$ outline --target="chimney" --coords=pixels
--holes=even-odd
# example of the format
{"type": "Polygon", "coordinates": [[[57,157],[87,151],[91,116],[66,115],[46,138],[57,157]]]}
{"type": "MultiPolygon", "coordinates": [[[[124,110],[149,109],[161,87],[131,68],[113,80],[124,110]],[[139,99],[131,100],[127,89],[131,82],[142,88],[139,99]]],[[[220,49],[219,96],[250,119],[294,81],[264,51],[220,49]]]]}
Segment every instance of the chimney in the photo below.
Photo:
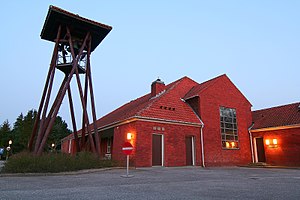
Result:
{"type": "Polygon", "coordinates": [[[162,82],[158,77],[158,79],[153,82],[152,81],[151,88],[151,97],[153,97],[162,92],[165,90],[165,86],[164,82],[162,82]]]}

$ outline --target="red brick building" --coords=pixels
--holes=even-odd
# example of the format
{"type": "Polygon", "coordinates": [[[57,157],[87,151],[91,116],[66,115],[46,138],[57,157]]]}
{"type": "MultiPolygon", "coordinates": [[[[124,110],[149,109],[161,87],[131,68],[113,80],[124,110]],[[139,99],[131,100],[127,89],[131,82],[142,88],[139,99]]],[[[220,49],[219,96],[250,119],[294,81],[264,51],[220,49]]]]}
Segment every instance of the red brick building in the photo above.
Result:
{"type": "MultiPolygon", "coordinates": [[[[130,158],[133,166],[139,167],[150,166],[184,166],[188,165],[207,166],[222,166],[243,165],[251,163],[251,153],[249,132],[248,128],[252,125],[251,104],[230,80],[225,74],[200,84],[189,78],[185,77],[166,85],[159,79],[153,82],[149,93],[118,108],[97,121],[98,129],[101,136],[101,146],[102,156],[125,162],[125,157],[121,149],[124,142],[130,141],[134,147],[134,151],[130,158]]],[[[62,140],[62,151],[72,153],[74,148],[71,135],[62,140]]]]}
{"type": "Polygon", "coordinates": [[[253,161],[257,163],[261,162],[266,163],[270,165],[289,166],[300,166],[300,102],[261,110],[255,111],[252,113],[254,125],[250,130],[253,138],[253,161]]]}

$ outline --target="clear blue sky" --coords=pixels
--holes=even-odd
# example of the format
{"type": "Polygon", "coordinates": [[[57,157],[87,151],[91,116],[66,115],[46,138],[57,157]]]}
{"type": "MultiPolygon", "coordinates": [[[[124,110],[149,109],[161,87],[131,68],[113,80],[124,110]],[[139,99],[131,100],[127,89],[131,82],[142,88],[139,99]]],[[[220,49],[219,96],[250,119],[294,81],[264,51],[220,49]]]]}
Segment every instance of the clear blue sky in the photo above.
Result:
{"type": "MultiPolygon", "coordinates": [[[[98,118],[115,109],[125,103],[149,92],[151,82],[159,77],[167,84],[182,77],[187,76],[200,83],[217,76],[226,73],[253,105],[253,110],[296,102],[300,100],[300,1],[253,0],[249,1],[231,0],[189,1],[163,1],[157,0],[147,1],[47,1],[2,1],[0,17],[1,59],[0,86],[1,90],[0,107],[0,123],[7,119],[12,125],[19,114],[33,108],[37,109],[39,104],[54,44],[40,39],[40,35],[48,9],[49,5],[54,5],[87,18],[112,26],[113,30],[91,56],[92,73],[98,118]]],[[[67,98],[66,98],[59,113],[69,124],[70,121],[67,98]]],[[[81,111],[79,101],[75,100],[77,116],[81,111]]],[[[55,86],[56,90],[62,75],[59,71],[55,86]]]]}

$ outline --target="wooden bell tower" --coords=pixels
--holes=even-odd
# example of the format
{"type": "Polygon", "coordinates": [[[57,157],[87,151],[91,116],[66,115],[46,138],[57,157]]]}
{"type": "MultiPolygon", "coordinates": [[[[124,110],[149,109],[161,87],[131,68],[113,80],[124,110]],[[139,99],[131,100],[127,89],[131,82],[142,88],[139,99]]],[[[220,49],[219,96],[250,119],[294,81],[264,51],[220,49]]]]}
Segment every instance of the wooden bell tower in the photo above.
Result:
{"type": "Polygon", "coordinates": [[[54,6],[50,6],[48,12],[41,34],[41,38],[55,43],[51,61],[40,103],[38,110],[31,137],[28,144],[28,149],[38,155],[43,152],[45,144],[53,126],[61,104],[67,92],[69,102],[70,112],[73,128],[73,134],[76,146],[76,151],[86,150],[90,150],[100,156],[100,138],[97,130],[95,106],[91,72],[90,55],[112,29],[112,27],[84,18],[54,6]],[[78,133],[76,125],[73,103],[70,83],[73,77],[75,77],[79,91],[82,108],[82,128],[80,133],[78,133]],[[49,103],[53,84],[54,76],[57,70],[62,71],[65,75],[57,94],[52,104],[49,103]],[[87,104],[88,96],[90,96],[92,120],[92,124],[88,116],[87,104]],[[80,75],[84,76],[85,83],[83,89],[80,79],[80,75]]]}

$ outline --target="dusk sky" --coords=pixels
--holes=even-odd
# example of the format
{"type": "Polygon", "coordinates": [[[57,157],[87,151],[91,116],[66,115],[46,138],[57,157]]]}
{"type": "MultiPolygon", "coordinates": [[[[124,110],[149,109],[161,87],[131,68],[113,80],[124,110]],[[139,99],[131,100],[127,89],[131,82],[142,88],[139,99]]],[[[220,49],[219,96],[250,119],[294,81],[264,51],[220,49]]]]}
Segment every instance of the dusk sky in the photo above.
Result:
{"type": "MultiPolygon", "coordinates": [[[[292,103],[300,101],[300,1],[254,0],[249,1],[231,0],[189,1],[158,1],[154,0],[148,1],[50,1],[46,0],[40,1],[2,1],[0,14],[1,62],[0,85],[1,90],[0,107],[0,125],[7,119],[12,126],[20,113],[26,114],[28,110],[38,108],[52,54],[54,43],[40,39],[40,35],[50,4],[87,18],[112,26],[112,30],[91,55],[92,74],[96,105],[97,119],[120,106],[149,92],[151,83],[159,77],[167,84],[186,76],[200,83],[223,74],[227,75],[253,105],[252,110],[292,103]]],[[[67,97],[65,98],[59,113],[71,128],[67,97]]],[[[74,78],[72,84],[77,117],[81,117],[81,108],[74,78]]],[[[56,93],[63,75],[61,72],[56,72],[54,90],[52,94],[56,93]]]]}

